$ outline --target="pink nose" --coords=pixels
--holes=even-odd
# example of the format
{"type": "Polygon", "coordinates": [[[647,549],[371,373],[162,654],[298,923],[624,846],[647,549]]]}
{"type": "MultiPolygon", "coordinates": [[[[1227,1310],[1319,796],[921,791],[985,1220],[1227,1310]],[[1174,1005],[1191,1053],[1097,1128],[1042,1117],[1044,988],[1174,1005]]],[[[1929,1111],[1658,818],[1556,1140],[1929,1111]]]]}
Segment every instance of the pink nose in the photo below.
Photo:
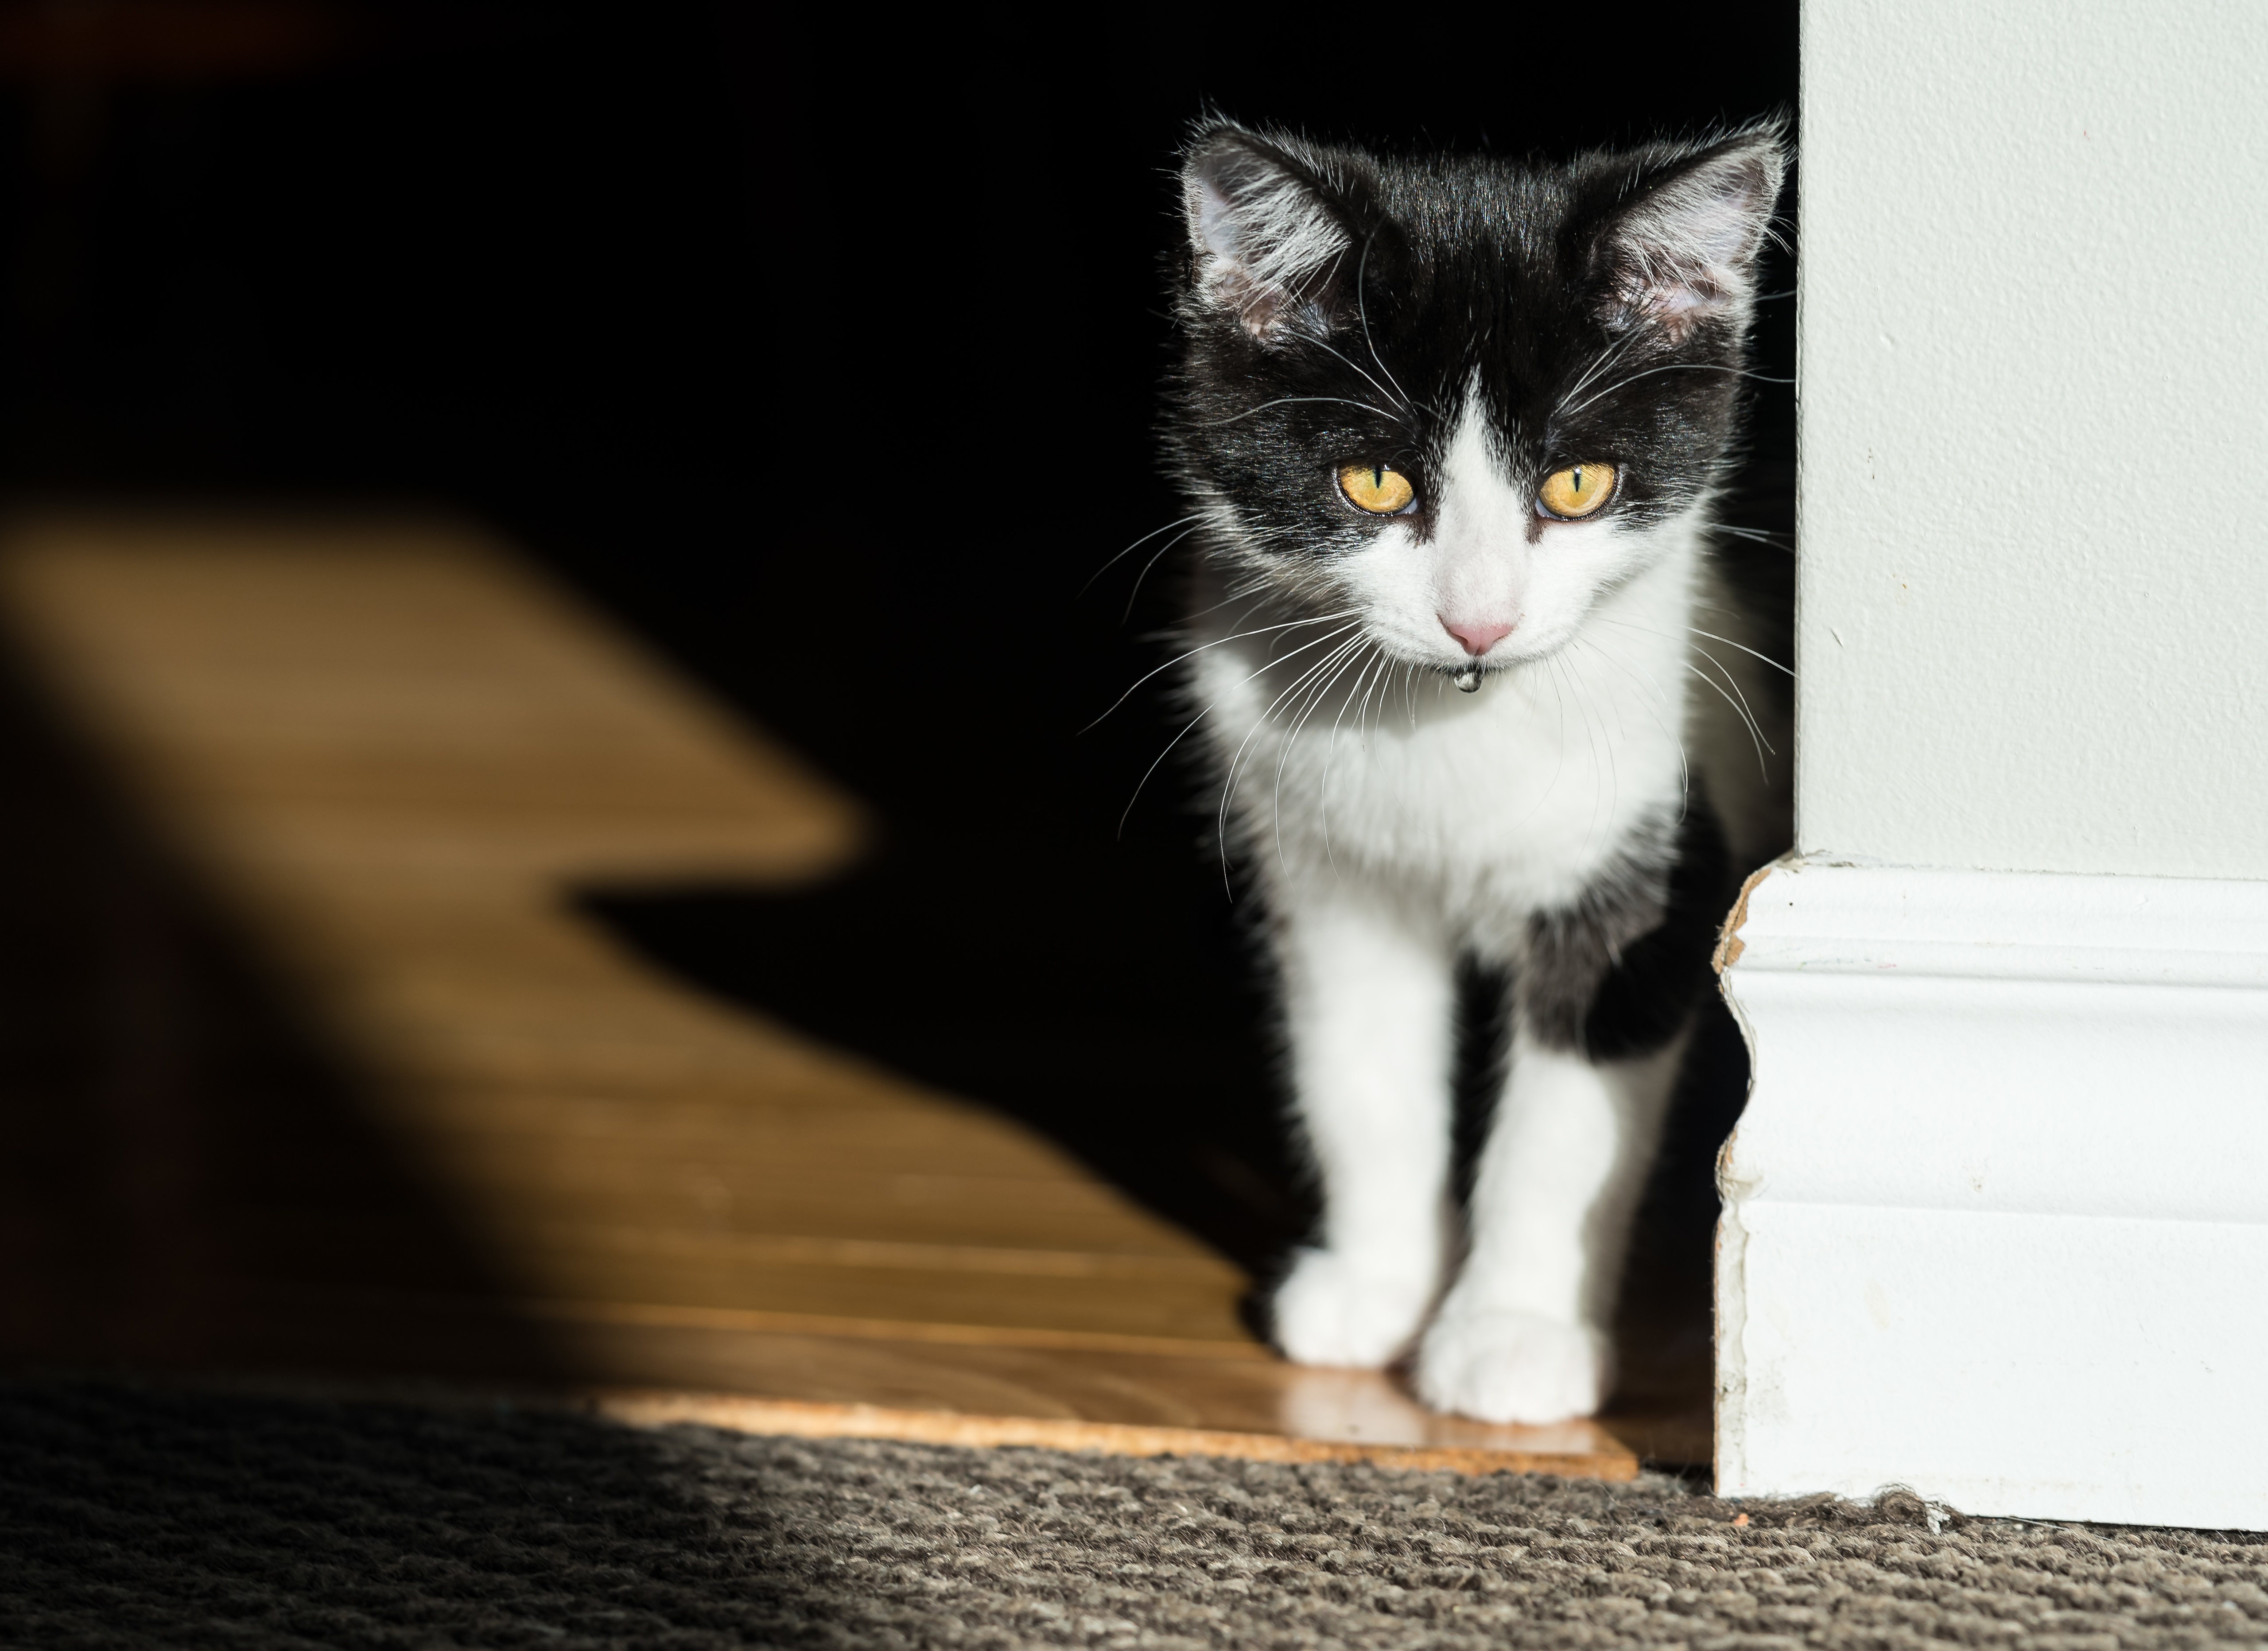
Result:
{"type": "Polygon", "coordinates": [[[1445,616],[1440,620],[1446,630],[1457,639],[1469,655],[1477,659],[1515,628],[1510,623],[1464,623],[1452,622],[1445,616]]]}

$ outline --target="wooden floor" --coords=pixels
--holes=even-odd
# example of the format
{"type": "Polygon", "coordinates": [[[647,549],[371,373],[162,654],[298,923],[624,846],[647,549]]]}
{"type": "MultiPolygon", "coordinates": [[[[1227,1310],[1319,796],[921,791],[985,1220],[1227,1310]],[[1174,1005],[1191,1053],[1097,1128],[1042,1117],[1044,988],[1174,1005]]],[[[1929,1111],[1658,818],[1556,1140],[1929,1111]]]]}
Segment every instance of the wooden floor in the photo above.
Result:
{"type": "Polygon", "coordinates": [[[0,1336],[20,1359],[505,1383],[564,1394],[635,1421],[693,1418],[761,1429],[1287,1456],[1362,1455],[1627,1477],[1639,1456],[1705,1456],[1705,1423],[1674,1412],[1549,1429],[1498,1428],[1428,1415],[1381,1375],[1285,1367],[1242,1325],[1243,1274],[1021,1126],[662,977],[574,910],[574,887],[711,879],[785,888],[850,864],[868,832],[858,807],[473,533],[435,524],[51,518],[18,521],[0,551],[0,623],[18,674],[17,754],[75,823],[20,828],[13,858],[47,869],[21,922],[49,924],[62,963],[19,984],[18,1003],[53,1002],[12,1031],[11,1126],[23,1141],[0,1336]]]}

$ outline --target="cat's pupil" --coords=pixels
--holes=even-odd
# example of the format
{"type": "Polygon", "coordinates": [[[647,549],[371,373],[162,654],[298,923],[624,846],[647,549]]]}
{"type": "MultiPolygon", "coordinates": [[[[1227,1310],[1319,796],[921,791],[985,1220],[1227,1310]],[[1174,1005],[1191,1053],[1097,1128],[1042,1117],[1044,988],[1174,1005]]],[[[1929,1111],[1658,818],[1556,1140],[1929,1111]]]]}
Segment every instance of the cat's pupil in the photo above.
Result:
{"type": "Polygon", "coordinates": [[[1578,466],[1573,468],[1572,475],[1572,491],[1579,498],[1583,490],[1583,472],[1581,467],[1578,466]]]}
{"type": "Polygon", "coordinates": [[[1382,492],[1383,487],[1383,466],[1373,466],[1373,488],[1382,492]]]}

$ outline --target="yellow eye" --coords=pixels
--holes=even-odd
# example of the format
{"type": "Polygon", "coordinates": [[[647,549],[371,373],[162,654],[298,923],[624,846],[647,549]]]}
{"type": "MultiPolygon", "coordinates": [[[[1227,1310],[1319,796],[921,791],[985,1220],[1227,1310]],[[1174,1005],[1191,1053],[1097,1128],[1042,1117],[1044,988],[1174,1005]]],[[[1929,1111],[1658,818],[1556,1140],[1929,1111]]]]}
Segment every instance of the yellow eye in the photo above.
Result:
{"type": "Polygon", "coordinates": [[[1580,464],[1557,470],[1544,479],[1537,497],[1544,510],[1552,516],[1571,519],[1590,516],[1602,507],[1613,494],[1616,479],[1616,468],[1603,463],[1580,464]]]}
{"type": "Polygon", "coordinates": [[[1396,514],[1407,507],[1414,498],[1414,486],[1403,474],[1384,466],[1358,465],[1340,468],[1336,478],[1341,492],[1350,504],[1366,512],[1382,515],[1396,514]]]}

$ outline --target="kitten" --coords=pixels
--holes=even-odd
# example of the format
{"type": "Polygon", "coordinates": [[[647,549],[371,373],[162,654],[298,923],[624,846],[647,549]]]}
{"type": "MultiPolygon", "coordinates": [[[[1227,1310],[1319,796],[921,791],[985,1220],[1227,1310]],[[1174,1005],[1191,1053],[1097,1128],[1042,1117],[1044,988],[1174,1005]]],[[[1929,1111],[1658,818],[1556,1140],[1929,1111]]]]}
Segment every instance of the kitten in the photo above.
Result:
{"type": "Polygon", "coordinates": [[[1414,1350],[1417,1390],[1431,1405],[1493,1420],[1548,1421],[1593,1411],[1612,1386],[1609,1326],[1628,1230],[1736,874],[1784,846],[1786,786],[1764,784],[1762,670],[1709,560],[1712,511],[1734,461],[1756,274],[1786,164],[1776,126],[1548,166],[1456,156],[1395,160],[1214,123],[1195,137],[1182,174],[1190,254],[1176,301],[1184,355],[1169,397],[1167,459],[1199,523],[1187,673],[1221,796],[1219,824],[1266,910],[1296,1109],[1324,1198],[1321,1229],[1273,1295],[1275,1337],[1299,1362],[1382,1367],[1414,1350]],[[1456,976],[1461,958],[1509,973],[1510,1063],[1461,1230],[1449,1189],[1456,976]]]}

